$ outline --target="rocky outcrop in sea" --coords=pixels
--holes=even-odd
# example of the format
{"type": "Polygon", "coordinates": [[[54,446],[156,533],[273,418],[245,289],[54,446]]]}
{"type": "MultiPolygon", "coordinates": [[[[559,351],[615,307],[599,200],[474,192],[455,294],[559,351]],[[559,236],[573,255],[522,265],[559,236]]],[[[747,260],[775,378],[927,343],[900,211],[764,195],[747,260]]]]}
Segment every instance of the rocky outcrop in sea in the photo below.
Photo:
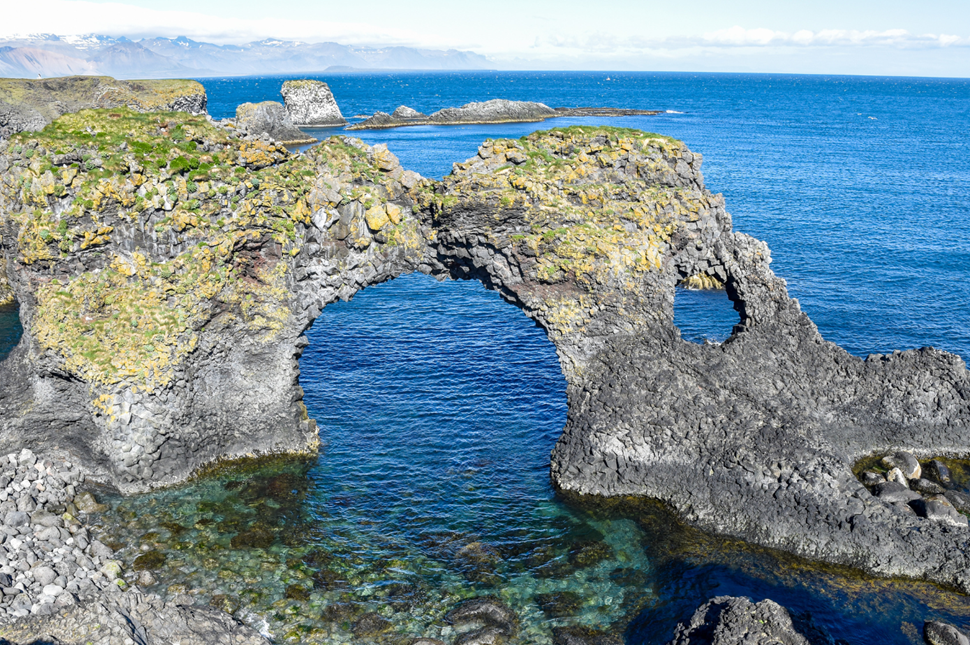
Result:
{"type": "Polygon", "coordinates": [[[446,108],[433,113],[429,116],[406,106],[400,106],[391,114],[378,112],[361,122],[349,126],[346,130],[383,129],[407,126],[426,125],[448,125],[529,122],[543,121],[549,118],[562,117],[656,115],[659,111],[605,108],[551,108],[542,103],[496,99],[483,102],[472,102],[457,108],[446,108]]]}
{"type": "Polygon", "coordinates": [[[809,640],[795,629],[788,611],[769,599],[754,604],[750,599],[741,597],[718,596],[699,607],[690,620],[677,626],[673,638],[667,645],[809,645],[809,640]]]}
{"type": "Polygon", "coordinates": [[[124,106],[139,112],[183,111],[194,114],[205,114],[207,106],[207,98],[203,86],[197,82],[185,80],[157,80],[123,81],[103,76],[75,76],[51,79],[0,79],[0,140],[22,131],[38,131],[61,115],[85,109],[115,108],[124,106]]]}
{"type": "Polygon", "coordinates": [[[257,137],[265,135],[270,140],[286,145],[313,143],[317,140],[308,136],[293,124],[286,110],[282,104],[272,101],[257,103],[245,103],[237,107],[234,125],[242,133],[257,137]]]}
{"type": "Polygon", "coordinates": [[[314,80],[290,80],[284,82],[281,91],[284,101],[287,114],[292,122],[300,127],[325,127],[345,125],[347,121],[343,117],[330,89],[326,83],[314,80]]]}
{"type": "Polygon", "coordinates": [[[929,348],[861,359],[824,340],[771,270],[768,245],[734,230],[723,199],[705,188],[699,155],[674,139],[626,130],[586,127],[554,129],[517,140],[490,140],[442,181],[425,180],[404,169],[387,148],[337,136],[299,155],[271,141],[242,138],[199,117],[152,118],[127,110],[64,116],[60,127],[94,137],[54,143],[51,132],[15,137],[0,148],[3,260],[27,333],[0,369],[0,445],[4,453],[30,449],[73,461],[127,492],[174,484],[213,463],[261,454],[314,452],[318,439],[298,385],[303,333],[327,304],[407,272],[481,281],[538,323],[556,347],[568,386],[569,418],[550,462],[553,482],[564,493],[606,497],[639,496],[660,499],[694,527],[882,575],[916,577],[970,591],[965,527],[916,515],[869,491],[852,471],[861,458],[906,450],[917,458],[962,454],[970,442],[970,378],[961,358],[929,348]],[[702,346],[683,341],[673,321],[674,289],[697,274],[722,282],[741,319],[724,344],[702,346]]]}

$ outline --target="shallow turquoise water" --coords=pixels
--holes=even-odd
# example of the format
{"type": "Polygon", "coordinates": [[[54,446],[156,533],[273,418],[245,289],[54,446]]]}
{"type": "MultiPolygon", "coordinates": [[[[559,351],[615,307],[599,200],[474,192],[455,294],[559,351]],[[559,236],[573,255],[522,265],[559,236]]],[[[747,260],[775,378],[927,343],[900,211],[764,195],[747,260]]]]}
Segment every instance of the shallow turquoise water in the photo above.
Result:
{"type": "Polygon", "coordinates": [[[155,590],[163,594],[188,591],[215,602],[281,639],[289,634],[306,642],[346,642],[360,613],[376,611],[391,621],[396,636],[454,638],[441,616],[460,599],[485,594],[503,597],[522,617],[523,643],[551,643],[551,626],[578,623],[623,631],[629,644],[665,643],[676,624],[711,596],[727,593],[775,599],[807,621],[850,643],[903,643],[925,618],[935,616],[970,625],[970,604],[964,596],[943,593],[928,585],[886,582],[818,569],[685,530],[659,508],[594,511],[558,501],[548,479],[548,455],[565,420],[565,386],[552,345],[522,313],[476,282],[439,282],[414,274],[360,292],[351,302],[329,305],[308,333],[310,344],[301,360],[306,399],[324,443],[320,458],[312,463],[223,476],[173,490],[112,501],[113,509],[100,522],[130,568],[142,548],[156,548],[167,556],[155,590]],[[575,593],[557,617],[548,615],[539,607],[546,593],[575,593]]]}

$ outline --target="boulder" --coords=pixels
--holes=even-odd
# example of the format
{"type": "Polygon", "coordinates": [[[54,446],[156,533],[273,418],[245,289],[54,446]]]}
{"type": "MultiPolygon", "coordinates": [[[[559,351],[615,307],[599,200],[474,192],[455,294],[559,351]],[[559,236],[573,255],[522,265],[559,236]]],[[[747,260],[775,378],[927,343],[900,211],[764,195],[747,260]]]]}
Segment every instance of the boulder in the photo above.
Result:
{"type": "Polygon", "coordinates": [[[317,140],[305,134],[294,125],[283,105],[277,102],[268,101],[257,104],[251,103],[245,103],[239,106],[236,111],[235,125],[240,131],[250,135],[259,136],[265,134],[275,141],[286,144],[312,143],[317,140]]]}
{"type": "Polygon", "coordinates": [[[284,82],[281,91],[284,101],[286,111],[291,121],[298,126],[307,127],[320,127],[345,125],[347,121],[343,117],[328,85],[320,80],[292,80],[284,82]]]}
{"type": "Polygon", "coordinates": [[[787,610],[769,599],[754,604],[748,598],[720,596],[714,598],[697,609],[690,620],[677,626],[673,638],[667,645],[809,645],[809,641],[795,629],[787,610]]]}
{"type": "Polygon", "coordinates": [[[871,487],[886,481],[886,478],[882,475],[874,471],[869,470],[862,473],[860,477],[861,482],[867,487],[871,487]]]}
{"type": "Polygon", "coordinates": [[[902,502],[906,503],[920,498],[921,496],[904,485],[894,481],[889,481],[877,485],[873,488],[873,492],[879,499],[889,503],[902,502]]]}
{"type": "Polygon", "coordinates": [[[948,467],[941,461],[937,459],[933,459],[927,463],[924,469],[926,477],[942,486],[947,487],[952,485],[951,473],[948,467]]]}
{"type": "Polygon", "coordinates": [[[483,623],[488,627],[495,628],[496,631],[509,637],[515,636],[518,626],[518,617],[515,612],[499,599],[494,597],[479,597],[462,602],[446,614],[445,618],[447,622],[457,626],[470,623],[483,623]]]}
{"type": "Polygon", "coordinates": [[[923,495],[941,495],[946,492],[944,488],[938,484],[926,478],[918,478],[910,481],[909,484],[911,489],[923,495]]]}
{"type": "Polygon", "coordinates": [[[903,451],[899,451],[882,459],[883,464],[889,468],[898,468],[906,479],[915,479],[921,476],[922,470],[918,460],[911,453],[903,451]]]}
{"type": "Polygon", "coordinates": [[[951,624],[939,621],[926,621],[924,624],[924,640],[929,645],[970,645],[970,639],[963,633],[951,624]]]}
{"type": "Polygon", "coordinates": [[[951,490],[944,491],[945,498],[950,502],[957,511],[964,513],[970,513],[970,495],[959,491],[951,490]]]}

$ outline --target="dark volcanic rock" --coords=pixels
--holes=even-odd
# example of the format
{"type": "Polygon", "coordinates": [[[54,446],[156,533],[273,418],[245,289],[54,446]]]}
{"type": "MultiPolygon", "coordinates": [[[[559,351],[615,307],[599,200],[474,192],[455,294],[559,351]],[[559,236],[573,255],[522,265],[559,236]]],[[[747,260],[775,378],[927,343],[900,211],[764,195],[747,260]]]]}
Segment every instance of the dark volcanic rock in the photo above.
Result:
{"type": "Polygon", "coordinates": [[[787,610],[771,600],[753,603],[747,598],[722,596],[714,598],[699,608],[688,622],[679,624],[669,645],[809,645],[809,641],[795,630],[787,610]]]}
{"type": "Polygon", "coordinates": [[[553,645],[623,645],[623,640],[619,635],[610,634],[584,626],[570,626],[566,627],[553,627],[552,631],[553,637],[553,645]]]}
{"type": "Polygon", "coordinates": [[[895,503],[900,502],[907,503],[914,500],[920,499],[920,494],[895,481],[892,481],[878,484],[873,487],[873,492],[879,499],[889,503],[895,503]]]}
{"type": "Polygon", "coordinates": [[[354,623],[351,631],[357,637],[372,637],[390,629],[392,625],[391,622],[376,613],[371,612],[363,615],[354,623]]]}
{"type": "Polygon", "coordinates": [[[268,101],[257,104],[245,103],[237,108],[235,121],[236,127],[247,134],[257,136],[265,134],[274,140],[285,144],[312,143],[315,139],[305,134],[294,125],[283,105],[277,102],[268,101]]]}
{"type": "MultiPolygon", "coordinates": [[[[91,157],[74,180],[96,186],[97,160],[83,141],[43,151],[39,141],[24,141],[22,153],[0,144],[3,262],[27,331],[0,369],[0,453],[30,446],[64,453],[127,492],[182,481],[206,463],[256,454],[313,452],[319,442],[299,385],[299,357],[307,342],[303,333],[326,305],[409,271],[482,282],[537,321],[556,348],[567,383],[568,421],[551,457],[551,479],[563,494],[657,498],[697,528],[888,576],[913,576],[970,591],[967,529],[902,512],[892,505],[919,495],[892,481],[876,486],[886,498],[875,498],[852,473],[858,459],[908,449],[919,455],[964,454],[970,446],[970,377],[960,357],[930,348],[857,358],[824,339],[771,269],[768,245],[734,230],[723,199],[705,188],[699,156],[671,139],[621,130],[566,129],[486,143],[442,181],[424,181],[403,169],[387,148],[339,137],[296,156],[260,141],[230,139],[199,120],[191,125],[199,151],[180,143],[201,171],[206,146],[235,167],[220,174],[225,195],[171,175],[188,170],[187,161],[155,173],[133,152],[131,161],[163,188],[133,227],[120,200],[135,199],[124,172],[112,183],[119,199],[101,193],[97,221],[86,214],[74,241],[54,237],[76,190],[30,157],[83,152],[91,157]],[[164,358],[165,379],[145,376],[144,361],[106,368],[113,355],[74,354],[71,343],[87,341],[86,327],[115,315],[87,286],[105,275],[125,277],[114,296],[133,293],[160,318],[176,311],[194,321],[152,346],[135,326],[113,328],[111,342],[137,356],[164,358]],[[673,322],[675,286],[697,274],[721,282],[740,319],[725,343],[706,346],[685,342],[673,322]],[[203,222],[174,224],[169,196],[180,193],[178,203],[199,203],[203,222]],[[208,281],[230,276],[217,290],[184,281],[205,254],[208,281]]],[[[181,129],[174,123],[152,128],[147,141],[181,129]]]]}
{"type": "Polygon", "coordinates": [[[535,600],[539,607],[548,618],[560,618],[575,615],[582,605],[582,600],[578,593],[566,591],[537,594],[535,600]]]}
{"type": "Polygon", "coordinates": [[[952,485],[951,473],[948,467],[940,460],[934,459],[927,463],[924,469],[926,477],[942,486],[947,487],[952,485]]]}
{"type": "MultiPolygon", "coordinates": [[[[499,599],[492,597],[481,597],[465,601],[453,609],[445,616],[445,621],[458,626],[470,623],[484,623],[489,634],[510,637],[514,636],[518,628],[518,618],[514,611],[499,599]]],[[[484,632],[480,637],[485,638],[484,632]]],[[[479,641],[484,643],[489,641],[479,641]]]]}
{"type": "Polygon", "coordinates": [[[937,621],[926,621],[924,624],[924,640],[929,645],[970,645],[970,639],[953,625],[937,621]]]}

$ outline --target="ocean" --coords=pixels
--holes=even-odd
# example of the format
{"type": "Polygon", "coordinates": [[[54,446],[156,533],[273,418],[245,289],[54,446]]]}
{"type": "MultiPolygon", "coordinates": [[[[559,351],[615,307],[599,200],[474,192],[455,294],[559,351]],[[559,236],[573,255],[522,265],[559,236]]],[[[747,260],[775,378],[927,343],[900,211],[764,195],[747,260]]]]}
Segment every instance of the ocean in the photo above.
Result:
{"type": "MultiPolygon", "coordinates": [[[[228,475],[149,495],[114,500],[101,525],[131,561],[149,533],[169,555],[155,592],[175,593],[174,582],[236,604],[238,615],[280,639],[349,643],[354,616],[378,611],[400,635],[453,638],[441,615],[462,597],[499,595],[521,615],[524,642],[550,643],[552,626],[578,624],[622,630],[627,644],[665,643],[676,623],[713,595],[730,594],[772,599],[792,609],[800,626],[813,625],[848,643],[918,643],[923,619],[939,617],[970,628],[968,598],[920,583],[886,581],[805,563],[683,530],[661,510],[607,513],[563,503],[548,484],[548,455],[566,419],[565,386],[551,342],[522,313],[476,283],[442,282],[415,274],[364,290],[351,301],[328,306],[308,333],[310,344],[301,360],[301,384],[325,446],[309,466],[275,467],[251,476],[245,487],[228,475]],[[249,548],[233,538],[256,527],[275,532],[269,548],[249,548]]],[[[347,118],[406,105],[424,112],[491,98],[541,101],[553,107],[596,106],[663,110],[657,117],[558,119],[536,124],[421,127],[347,133],[371,143],[385,142],[405,166],[429,177],[443,177],[487,138],[516,137],[559,125],[602,124],[632,127],[677,137],[703,156],[707,188],[724,194],[736,229],[769,242],[774,268],[826,338],[859,356],[929,345],[970,357],[970,80],[783,75],[523,72],[371,73],[310,76],[327,82],[347,118]]],[[[678,291],[675,322],[689,341],[724,340],[738,318],[724,294],[678,291]]],[[[278,100],[283,77],[204,79],[214,117],[229,117],[242,101],[278,100]]],[[[16,313],[0,311],[0,329],[16,329],[16,313]]],[[[312,130],[318,138],[339,134],[341,129],[312,130]]]]}

